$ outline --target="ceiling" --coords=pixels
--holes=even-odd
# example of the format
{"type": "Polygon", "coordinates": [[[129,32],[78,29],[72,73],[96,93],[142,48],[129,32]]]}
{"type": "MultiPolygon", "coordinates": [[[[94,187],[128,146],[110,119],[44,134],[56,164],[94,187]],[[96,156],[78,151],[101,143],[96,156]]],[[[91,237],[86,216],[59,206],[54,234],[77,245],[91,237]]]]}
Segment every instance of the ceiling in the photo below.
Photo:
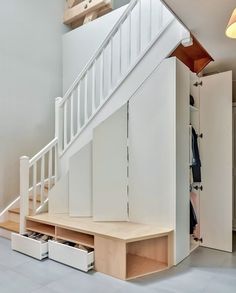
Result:
{"type": "Polygon", "coordinates": [[[225,29],[234,8],[236,8],[236,0],[163,0],[173,11],[205,48],[215,61],[209,64],[204,72],[210,73],[229,70],[233,70],[234,80],[236,80],[236,39],[230,39],[225,36],[225,29]]]}

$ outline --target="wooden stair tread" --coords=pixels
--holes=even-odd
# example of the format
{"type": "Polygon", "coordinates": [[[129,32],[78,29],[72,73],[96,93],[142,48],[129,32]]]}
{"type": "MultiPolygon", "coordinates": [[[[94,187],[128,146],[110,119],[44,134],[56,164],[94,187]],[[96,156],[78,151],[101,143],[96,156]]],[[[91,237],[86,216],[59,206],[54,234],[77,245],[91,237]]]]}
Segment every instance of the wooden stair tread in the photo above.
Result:
{"type": "Polygon", "coordinates": [[[14,232],[19,233],[19,223],[11,221],[6,221],[1,223],[0,224],[0,228],[6,229],[6,230],[14,232]]]}
{"type": "MultiPolygon", "coordinates": [[[[8,211],[9,213],[20,214],[20,208],[12,208],[14,209],[9,209],[8,211]]],[[[29,211],[30,216],[31,215],[32,215],[33,210],[31,208],[29,211]]]]}
{"type": "MultiPolygon", "coordinates": [[[[39,202],[40,204],[41,200],[41,196],[38,194],[36,197],[36,202],[39,202]]],[[[30,202],[31,201],[33,201],[33,197],[31,194],[29,197],[30,202]]],[[[48,194],[46,191],[45,193],[46,197],[48,194]]],[[[44,201],[46,199],[44,196],[44,201]]]]}

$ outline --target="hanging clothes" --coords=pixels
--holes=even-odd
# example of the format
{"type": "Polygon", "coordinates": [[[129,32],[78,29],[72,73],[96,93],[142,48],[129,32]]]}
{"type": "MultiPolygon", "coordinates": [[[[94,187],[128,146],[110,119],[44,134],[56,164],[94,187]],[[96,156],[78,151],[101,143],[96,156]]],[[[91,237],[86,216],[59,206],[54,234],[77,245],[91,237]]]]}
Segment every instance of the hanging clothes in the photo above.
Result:
{"type": "Polygon", "coordinates": [[[192,204],[190,200],[190,233],[191,235],[194,234],[194,230],[195,230],[197,224],[198,224],[196,215],[192,204]]]}
{"type": "Polygon", "coordinates": [[[193,182],[197,183],[201,182],[201,164],[199,151],[198,144],[198,137],[194,128],[192,126],[192,166],[193,182]]]}
{"type": "Polygon", "coordinates": [[[199,207],[198,196],[195,192],[191,191],[190,194],[190,198],[193,208],[194,209],[197,221],[198,222],[194,229],[193,234],[194,238],[195,238],[199,239],[200,237],[200,225],[198,215],[199,217],[199,207]]]}

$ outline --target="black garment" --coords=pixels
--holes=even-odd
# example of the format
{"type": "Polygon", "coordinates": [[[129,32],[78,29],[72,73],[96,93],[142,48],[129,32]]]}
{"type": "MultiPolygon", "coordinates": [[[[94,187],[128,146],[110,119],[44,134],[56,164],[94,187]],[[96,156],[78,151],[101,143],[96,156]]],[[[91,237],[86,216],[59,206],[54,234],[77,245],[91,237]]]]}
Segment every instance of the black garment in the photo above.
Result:
{"type": "Polygon", "coordinates": [[[190,234],[192,235],[197,224],[198,224],[196,215],[193,207],[191,201],[190,202],[190,234]]]}
{"type": "Polygon", "coordinates": [[[190,105],[193,106],[194,106],[194,99],[192,95],[190,95],[190,105]]]}
{"type": "Polygon", "coordinates": [[[198,145],[198,137],[194,128],[192,126],[192,156],[193,154],[192,166],[193,182],[195,182],[197,183],[201,182],[201,164],[199,152],[198,145]]]}

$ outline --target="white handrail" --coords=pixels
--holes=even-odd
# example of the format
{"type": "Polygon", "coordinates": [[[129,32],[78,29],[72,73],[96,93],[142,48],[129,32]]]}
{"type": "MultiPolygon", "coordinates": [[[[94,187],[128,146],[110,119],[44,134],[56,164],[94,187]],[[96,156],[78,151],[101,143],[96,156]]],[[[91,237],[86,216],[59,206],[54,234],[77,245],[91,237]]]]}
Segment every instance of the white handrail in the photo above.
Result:
{"type": "Polygon", "coordinates": [[[71,86],[65,94],[59,104],[61,107],[68,98],[75,88],[78,83],[84,76],[87,72],[89,68],[93,65],[94,62],[101,53],[106,45],[108,44],[111,38],[119,28],[121,24],[125,21],[126,18],[135,6],[139,0],[132,0],[122,15],[115,24],[98,49],[91,59],[89,60],[87,64],[82,71],[78,76],[71,86]]]}
{"type": "Polygon", "coordinates": [[[58,138],[56,137],[48,144],[40,151],[33,157],[31,158],[29,162],[30,166],[30,167],[36,162],[40,159],[48,152],[50,151],[50,149],[56,145],[58,141],[58,138]]]}

